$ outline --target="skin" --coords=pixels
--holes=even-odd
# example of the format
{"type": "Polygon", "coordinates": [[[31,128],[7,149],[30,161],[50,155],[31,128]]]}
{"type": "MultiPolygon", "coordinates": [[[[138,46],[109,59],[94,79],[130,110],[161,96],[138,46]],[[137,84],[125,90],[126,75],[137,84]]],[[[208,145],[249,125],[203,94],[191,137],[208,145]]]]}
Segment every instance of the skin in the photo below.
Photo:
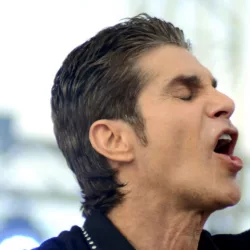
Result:
{"type": "Polygon", "coordinates": [[[138,99],[138,105],[145,121],[145,131],[148,142],[147,147],[141,144],[132,127],[122,121],[99,120],[94,123],[90,130],[90,140],[94,148],[108,159],[112,167],[118,170],[118,181],[128,184],[123,190],[126,194],[124,201],[109,212],[108,217],[137,250],[161,249],[178,250],[193,250],[197,249],[201,232],[210,214],[219,209],[234,205],[240,200],[240,190],[236,180],[236,173],[231,171],[228,163],[220,158],[214,152],[214,144],[219,133],[224,129],[233,127],[229,119],[235,108],[234,102],[230,98],[216,90],[213,76],[189,51],[176,46],[166,45],[152,50],[143,55],[138,62],[139,68],[146,72],[150,72],[153,76],[142,91],[138,99]]]}

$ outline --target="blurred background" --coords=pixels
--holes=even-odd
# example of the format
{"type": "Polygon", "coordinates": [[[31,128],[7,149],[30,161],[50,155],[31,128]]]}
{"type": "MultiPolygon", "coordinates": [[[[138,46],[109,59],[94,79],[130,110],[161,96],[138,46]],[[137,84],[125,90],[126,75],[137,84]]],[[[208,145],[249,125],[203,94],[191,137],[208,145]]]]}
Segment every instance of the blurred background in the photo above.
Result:
{"type": "Polygon", "coordinates": [[[218,89],[233,98],[236,103],[236,111],[232,119],[240,131],[240,138],[236,152],[245,161],[245,167],[237,179],[242,187],[242,200],[237,206],[215,213],[205,225],[212,233],[237,233],[250,228],[250,183],[250,149],[248,129],[250,125],[249,113],[250,73],[249,63],[250,59],[250,1],[246,0],[86,0],[0,0],[0,137],[0,250],[30,249],[50,237],[57,236],[61,231],[70,229],[72,225],[82,225],[84,221],[79,210],[80,206],[80,193],[73,175],[68,169],[64,160],[56,145],[50,114],[50,92],[55,74],[68,53],[74,48],[103,28],[118,22],[124,17],[128,17],[144,12],[163,18],[182,28],[192,43],[194,53],[202,63],[210,69],[219,81],[218,89]]]}

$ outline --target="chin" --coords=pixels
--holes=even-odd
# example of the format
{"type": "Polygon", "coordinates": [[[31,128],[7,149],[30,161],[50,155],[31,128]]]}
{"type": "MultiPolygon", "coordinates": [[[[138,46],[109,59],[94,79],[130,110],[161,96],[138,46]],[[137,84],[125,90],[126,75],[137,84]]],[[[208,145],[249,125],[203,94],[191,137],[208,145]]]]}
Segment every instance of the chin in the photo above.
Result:
{"type": "Polygon", "coordinates": [[[205,210],[208,210],[212,212],[217,210],[221,210],[235,205],[240,201],[241,197],[241,193],[239,185],[235,182],[229,184],[224,182],[223,186],[220,185],[209,190],[207,190],[207,194],[203,193],[203,205],[205,210]]]}
{"type": "Polygon", "coordinates": [[[217,197],[214,203],[215,207],[215,210],[218,210],[233,206],[237,204],[240,201],[241,197],[241,193],[239,187],[229,191],[224,193],[222,193],[221,192],[220,197],[217,197]]]}

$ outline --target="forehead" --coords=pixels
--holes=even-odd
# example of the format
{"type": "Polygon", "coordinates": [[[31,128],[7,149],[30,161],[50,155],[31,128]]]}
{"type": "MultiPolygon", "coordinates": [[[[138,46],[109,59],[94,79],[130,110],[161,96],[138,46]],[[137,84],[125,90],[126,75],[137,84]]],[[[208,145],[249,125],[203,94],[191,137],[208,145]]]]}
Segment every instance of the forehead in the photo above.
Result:
{"type": "Polygon", "coordinates": [[[212,75],[207,68],[206,68],[187,50],[183,48],[172,45],[165,45],[160,47],[153,49],[147,52],[138,60],[138,64],[139,68],[149,76],[149,78],[156,80],[156,79],[159,81],[154,81],[155,84],[165,82],[169,79],[171,79],[177,75],[183,74],[184,75],[196,75],[201,78],[206,79],[213,79],[212,75]]]}

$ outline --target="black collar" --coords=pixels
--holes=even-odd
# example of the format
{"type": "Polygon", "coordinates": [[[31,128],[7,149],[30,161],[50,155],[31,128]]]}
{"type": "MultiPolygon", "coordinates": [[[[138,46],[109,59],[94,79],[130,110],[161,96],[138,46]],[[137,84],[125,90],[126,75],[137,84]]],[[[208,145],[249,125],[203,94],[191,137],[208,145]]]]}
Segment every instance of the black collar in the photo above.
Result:
{"type": "MultiPolygon", "coordinates": [[[[87,217],[85,222],[84,227],[90,236],[92,241],[97,245],[97,249],[106,250],[136,250],[128,241],[119,231],[106,216],[101,213],[97,211],[93,211],[91,215],[87,217]]],[[[212,236],[207,230],[203,230],[200,238],[198,250],[250,250],[250,231],[237,235],[218,235],[212,236]]]]}
{"type": "Polygon", "coordinates": [[[87,217],[85,222],[84,227],[91,237],[91,238],[95,243],[101,250],[135,250],[128,241],[115,227],[108,218],[99,212],[97,211],[93,211],[90,216],[87,217]]]}

